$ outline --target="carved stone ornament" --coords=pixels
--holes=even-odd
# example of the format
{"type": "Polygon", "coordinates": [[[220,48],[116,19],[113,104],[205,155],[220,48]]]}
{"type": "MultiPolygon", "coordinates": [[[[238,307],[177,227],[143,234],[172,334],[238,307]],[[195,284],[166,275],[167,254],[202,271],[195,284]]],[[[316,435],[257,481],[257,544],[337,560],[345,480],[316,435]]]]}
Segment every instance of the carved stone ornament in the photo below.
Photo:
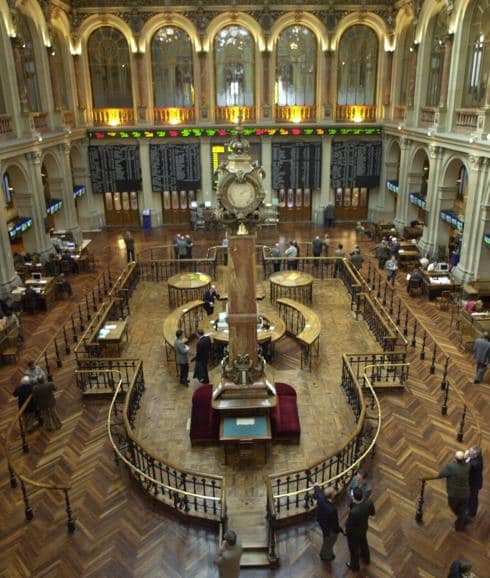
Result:
{"type": "Polygon", "coordinates": [[[469,161],[471,170],[475,171],[479,171],[482,168],[483,164],[483,157],[476,156],[474,155],[470,155],[469,157],[469,161]]]}
{"type": "Polygon", "coordinates": [[[443,148],[435,145],[430,145],[429,148],[429,153],[431,158],[437,158],[441,155],[443,148]]]}
{"type": "Polygon", "coordinates": [[[235,384],[243,386],[248,386],[263,378],[265,371],[265,359],[259,354],[256,364],[253,363],[248,354],[238,354],[231,364],[227,353],[221,362],[222,370],[222,374],[225,379],[230,381],[235,384]]]}

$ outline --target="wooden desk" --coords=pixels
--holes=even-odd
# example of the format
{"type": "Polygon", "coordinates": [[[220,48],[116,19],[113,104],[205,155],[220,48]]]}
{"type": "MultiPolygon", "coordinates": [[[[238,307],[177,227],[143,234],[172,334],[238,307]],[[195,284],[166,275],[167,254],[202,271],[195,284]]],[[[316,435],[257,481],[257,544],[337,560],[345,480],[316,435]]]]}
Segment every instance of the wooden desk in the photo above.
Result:
{"type": "Polygon", "coordinates": [[[270,282],[271,296],[271,302],[275,303],[277,299],[283,297],[293,299],[307,305],[311,305],[313,294],[313,276],[307,273],[299,271],[281,271],[272,274],[269,278],[270,282]]]}
{"type": "Polygon", "coordinates": [[[28,279],[24,282],[25,285],[33,288],[39,296],[44,303],[46,308],[47,309],[52,306],[56,299],[56,277],[44,277],[42,280],[28,279]]]}
{"type": "Polygon", "coordinates": [[[419,250],[413,246],[409,248],[401,248],[398,253],[398,258],[401,268],[406,270],[414,267],[419,264],[420,254],[419,250]]]}
{"type": "Polygon", "coordinates": [[[114,349],[119,357],[121,353],[121,345],[124,335],[128,341],[128,324],[127,320],[112,321],[108,321],[99,331],[97,335],[97,340],[102,346],[104,350],[104,354],[109,353],[114,354],[114,349]]]}
{"type": "Polygon", "coordinates": [[[188,273],[181,273],[173,276],[168,279],[168,289],[169,305],[172,307],[178,307],[190,301],[202,299],[205,292],[210,286],[211,282],[211,277],[206,274],[198,272],[192,272],[188,273]]]}
{"type": "Polygon", "coordinates": [[[224,443],[225,465],[234,465],[245,458],[251,458],[258,463],[265,464],[267,461],[268,444],[272,438],[271,431],[270,419],[268,415],[263,415],[253,416],[229,417],[222,417],[220,421],[220,430],[219,437],[220,441],[224,443]]]}
{"type": "Polygon", "coordinates": [[[424,289],[430,301],[431,300],[441,295],[443,291],[459,291],[461,287],[460,282],[452,278],[449,273],[444,272],[422,271],[424,282],[424,289]]]}

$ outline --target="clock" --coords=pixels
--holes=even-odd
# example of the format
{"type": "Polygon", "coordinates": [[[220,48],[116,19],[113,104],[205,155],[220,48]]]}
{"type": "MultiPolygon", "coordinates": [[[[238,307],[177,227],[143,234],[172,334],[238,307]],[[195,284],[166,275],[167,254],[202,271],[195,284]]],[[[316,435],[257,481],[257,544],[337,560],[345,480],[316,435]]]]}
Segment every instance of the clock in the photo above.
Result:
{"type": "Polygon", "coordinates": [[[265,195],[260,184],[251,172],[250,174],[242,175],[238,178],[236,174],[232,173],[228,173],[222,180],[219,185],[218,194],[219,200],[226,210],[230,213],[240,218],[245,218],[256,210],[260,205],[265,195]]]}
{"type": "Polygon", "coordinates": [[[253,185],[248,181],[240,182],[236,182],[231,183],[228,190],[228,199],[231,204],[237,209],[243,210],[253,203],[255,198],[255,189],[253,185]]]}

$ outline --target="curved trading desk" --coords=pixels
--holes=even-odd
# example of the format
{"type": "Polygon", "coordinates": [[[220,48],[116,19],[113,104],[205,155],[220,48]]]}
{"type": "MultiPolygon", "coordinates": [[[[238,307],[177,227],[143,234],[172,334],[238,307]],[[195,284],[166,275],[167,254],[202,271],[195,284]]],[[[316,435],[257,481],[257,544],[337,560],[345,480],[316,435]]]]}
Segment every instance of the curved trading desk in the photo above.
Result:
{"type": "Polygon", "coordinates": [[[202,299],[205,292],[209,287],[211,283],[211,276],[198,272],[189,272],[185,273],[180,273],[173,276],[168,279],[168,288],[169,306],[176,307],[188,302],[195,300],[202,299]]]}
{"type": "Polygon", "coordinates": [[[278,298],[288,298],[293,299],[301,303],[308,305],[312,305],[313,289],[313,276],[307,273],[300,271],[281,271],[272,274],[269,278],[270,282],[271,296],[271,302],[275,303],[278,298]]]}

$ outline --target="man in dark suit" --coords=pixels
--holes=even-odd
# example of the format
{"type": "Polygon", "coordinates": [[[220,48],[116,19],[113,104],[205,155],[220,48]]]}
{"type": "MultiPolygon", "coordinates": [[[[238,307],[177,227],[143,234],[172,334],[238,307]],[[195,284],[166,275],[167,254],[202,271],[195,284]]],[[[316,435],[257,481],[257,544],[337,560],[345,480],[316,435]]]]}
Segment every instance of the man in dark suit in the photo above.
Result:
{"type": "Polygon", "coordinates": [[[208,315],[212,315],[214,311],[214,301],[219,298],[219,294],[217,293],[215,285],[211,285],[211,286],[204,294],[203,298],[204,304],[203,306],[206,311],[208,315]]]}
{"type": "Polygon", "coordinates": [[[441,478],[445,477],[447,482],[447,491],[448,505],[456,516],[455,527],[456,531],[463,531],[466,523],[466,514],[470,490],[469,482],[470,464],[466,463],[464,453],[458,450],[455,454],[455,461],[445,465],[439,473],[438,477],[441,478]]]}
{"type": "Polygon", "coordinates": [[[209,335],[205,335],[202,329],[198,329],[196,333],[198,338],[196,346],[196,354],[192,361],[195,361],[193,377],[199,380],[200,383],[208,384],[209,382],[208,369],[207,369],[210,357],[212,344],[211,339],[209,335]]]}
{"type": "Polygon", "coordinates": [[[470,495],[468,502],[468,517],[473,518],[476,516],[478,507],[478,495],[483,483],[483,460],[480,447],[476,446],[471,446],[465,454],[466,460],[470,465],[469,478],[470,495]]]}
{"type": "Polygon", "coordinates": [[[322,560],[330,561],[334,559],[333,547],[337,539],[338,535],[342,530],[339,525],[337,508],[334,504],[335,492],[334,488],[329,486],[323,492],[319,485],[314,485],[314,496],[317,502],[317,520],[323,533],[323,542],[320,554],[322,560]]]}
{"type": "Polygon", "coordinates": [[[350,511],[347,519],[345,528],[350,555],[350,563],[346,563],[347,567],[354,571],[359,571],[359,555],[367,565],[370,561],[370,553],[367,539],[368,521],[369,517],[375,515],[375,506],[370,498],[364,499],[363,492],[359,486],[353,489],[352,502],[350,506],[350,511]]]}

